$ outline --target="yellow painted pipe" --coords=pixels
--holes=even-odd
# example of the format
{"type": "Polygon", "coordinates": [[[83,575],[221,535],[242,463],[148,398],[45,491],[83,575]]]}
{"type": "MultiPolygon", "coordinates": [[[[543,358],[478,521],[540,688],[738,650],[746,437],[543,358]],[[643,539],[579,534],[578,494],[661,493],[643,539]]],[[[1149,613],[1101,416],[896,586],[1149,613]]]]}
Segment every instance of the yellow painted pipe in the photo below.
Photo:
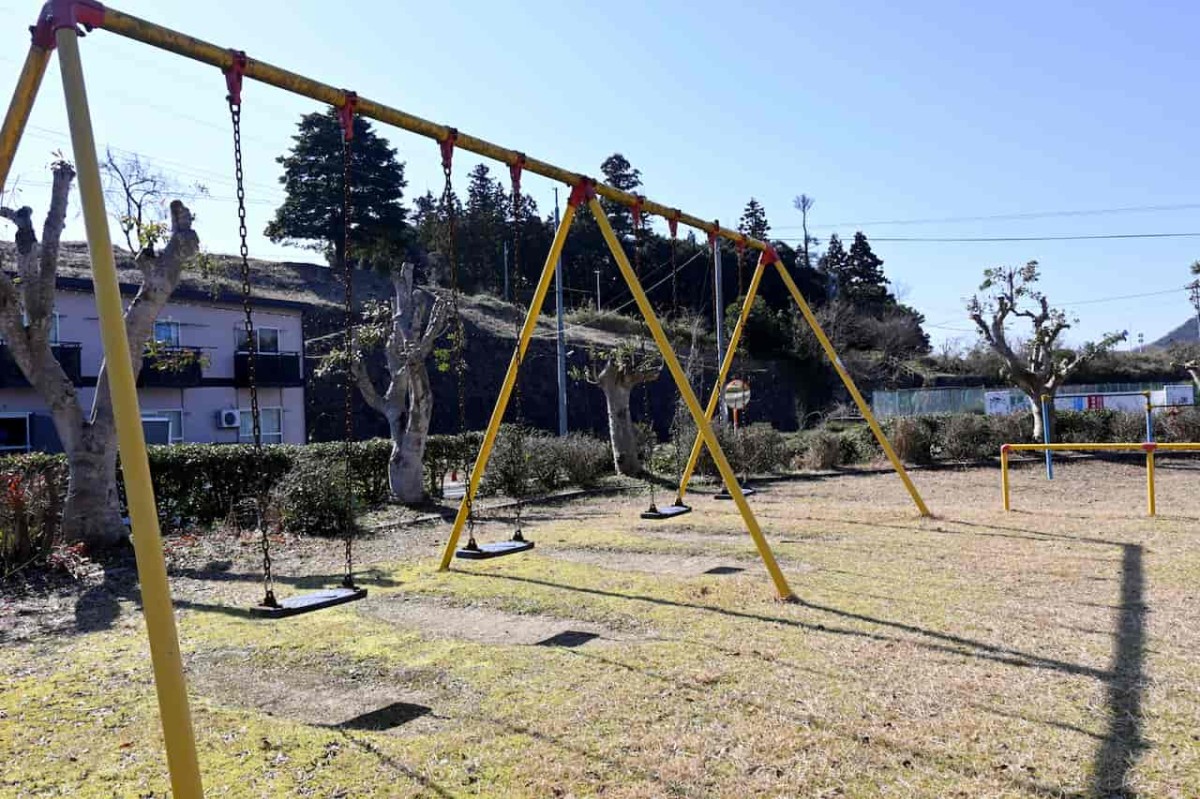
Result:
{"type": "Polygon", "coordinates": [[[789,273],[781,261],[775,261],[776,268],[798,307],[870,428],[895,471],[901,479],[910,496],[922,516],[931,516],[930,512],[924,501],[865,400],[841,360],[833,344],[823,330],[813,312],[789,273]]]}
{"type": "MultiPolygon", "coordinates": [[[[106,8],[102,28],[122,36],[225,70],[233,64],[232,51],[111,8],[106,8]]],[[[346,90],[316,81],[261,61],[248,57],[244,73],[246,77],[334,106],[343,105],[346,95],[346,90]]],[[[597,182],[594,191],[607,199],[629,206],[640,202],[643,213],[656,215],[666,219],[676,219],[681,224],[731,240],[742,241],[750,248],[765,251],[766,243],[729,229],[722,228],[702,218],[597,182]]],[[[524,170],[574,186],[584,181],[584,176],[479,138],[459,132],[456,139],[457,147],[513,166],[524,156],[524,170]]],[[[360,96],[356,109],[357,114],[439,141],[445,141],[453,131],[451,127],[432,122],[360,96]]]]}
{"type": "Polygon", "coordinates": [[[1001,469],[1002,494],[1003,508],[1006,512],[1011,510],[1010,501],[1009,453],[1007,448],[1002,448],[1000,457],[1001,469]]]}
{"type": "MultiPolygon", "coordinates": [[[[737,321],[731,334],[728,346],[722,358],[717,379],[709,398],[705,411],[706,418],[712,419],[719,405],[724,385],[732,365],[751,308],[766,267],[761,255],[754,271],[737,321]]],[[[677,495],[677,505],[682,503],[703,447],[703,437],[697,434],[679,484],[677,495]]],[[[723,309],[719,309],[717,313],[724,313],[723,309]]]]}
{"type": "Polygon", "coordinates": [[[1156,515],[1155,465],[1155,453],[1153,449],[1147,449],[1146,456],[1147,491],[1148,515],[1152,517],[1156,515]]]}
{"type": "Polygon", "coordinates": [[[474,462],[467,486],[450,535],[443,550],[439,570],[445,571],[449,568],[496,439],[526,351],[537,324],[546,297],[553,280],[556,266],[563,250],[569,230],[577,212],[574,199],[567,206],[555,235],[532,299],[499,394],[482,441],[480,450],[474,462]]]}
{"type": "MultiPolygon", "coordinates": [[[[1144,442],[1114,442],[1112,443],[1058,443],[1050,444],[1030,443],[1006,444],[1010,451],[1041,451],[1047,449],[1055,451],[1129,451],[1142,450],[1145,446],[1144,442]]],[[[1200,451],[1200,443],[1188,442],[1171,442],[1169,443],[1155,443],[1155,448],[1159,451],[1200,451]]]]}
{"type": "Polygon", "coordinates": [[[774,584],[779,598],[790,602],[795,598],[751,509],[745,498],[736,476],[717,440],[715,434],[659,321],[598,199],[592,198],[589,202],[590,209],[630,290],[674,380],[715,462],[727,489],[739,511],[774,584]]]}
{"type": "Polygon", "coordinates": [[[173,795],[177,799],[199,799],[203,794],[186,686],[162,548],[156,508],[118,282],[76,31],[66,26],[55,33],[93,276],[94,288],[131,521],[138,573],[173,795]]]}
{"type": "Polygon", "coordinates": [[[0,193],[4,189],[23,133],[31,112],[44,76],[50,57],[50,51],[36,45],[31,45],[23,65],[0,131],[0,193]]]}

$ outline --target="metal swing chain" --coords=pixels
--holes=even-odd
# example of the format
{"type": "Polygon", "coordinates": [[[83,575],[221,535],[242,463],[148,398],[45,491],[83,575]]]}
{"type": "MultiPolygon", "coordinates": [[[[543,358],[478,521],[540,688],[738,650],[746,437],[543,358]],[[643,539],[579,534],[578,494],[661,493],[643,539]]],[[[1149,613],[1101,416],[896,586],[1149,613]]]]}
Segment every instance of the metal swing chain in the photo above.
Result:
{"type": "MultiPolygon", "coordinates": [[[[744,288],[745,239],[744,235],[738,242],[736,247],[739,287],[738,300],[743,302],[744,288]]],[[[748,386],[748,378],[746,374],[746,346],[745,325],[743,325],[736,352],[739,369],[738,375],[748,386]]],[[[746,484],[748,480],[748,464],[744,451],[739,454],[742,461],[743,469],[742,485],[746,484]]],[[[741,446],[743,439],[741,418],[735,428],[735,437],[740,449],[745,449],[741,446]]]]}
{"type": "Polygon", "coordinates": [[[441,204],[446,220],[444,229],[446,238],[445,245],[449,270],[452,311],[455,322],[452,345],[452,364],[456,381],[458,421],[463,477],[465,483],[464,498],[467,512],[466,523],[468,541],[464,548],[470,550],[479,550],[473,533],[476,522],[470,488],[466,454],[469,450],[469,438],[467,428],[466,401],[465,327],[460,310],[459,299],[460,292],[456,254],[456,218],[453,200],[452,169],[452,155],[457,132],[451,129],[450,138],[440,143],[442,147],[442,163],[444,182],[441,204]]]}
{"type": "MultiPolygon", "coordinates": [[[[522,211],[520,179],[521,160],[512,170],[513,256],[514,286],[514,298],[520,306],[520,294],[524,286],[524,275],[521,267],[520,248],[522,211]]],[[[522,356],[520,350],[520,338],[521,322],[516,320],[517,341],[514,352],[518,376],[513,385],[515,411],[517,451],[518,459],[523,462],[526,454],[522,392],[520,385],[520,368],[522,364],[522,356]]],[[[514,514],[514,531],[512,537],[512,541],[524,541],[521,524],[524,507],[524,484],[516,499],[514,514]]]]}
{"type": "MultiPolygon", "coordinates": [[[[657,509],[655,483],[649,468],[649,462],[653,460],[654,442],[653,419],[649,383],[641,383],[643,395],[643,412],[650,439],[647,451],[647,462],[643,464],[650,502],[648,512],[655,513],[657,509]]],[[[634,272],[640,282],[641,276],[643,233],[644,229],[641,211],[641,198],[638,197],[633,212],[634,244],[634,272]]],[[[643,321],[643,336],[649,333],[649,324],[643,321]]],[[[639,365],[645,364],[645,358],[641,357],[639,365]]],[[[644,355],[645,347],[643,338],[642,352],[644,355]]]]}
{"type": "MultiPolygon", "coordinates": [[[[261,467],[262,452],[261,422],[256,379],[257,345],[253,320],[251,275],[249,267],[243,163],[240,123],[240,102],[231,94],[228,99],[232,125],[235,169],[236,196],[238,205],[240,270],[243,312],[243,328],[246,336],[248,353],[247,366],[251,413],[255,468],[256,475],[261,467]]],[[[261,493],[261,486],[255,486],[255,498],[256,520],[260,533],[260,548],[262,553],[264,596],[262,605],[266,607],[279,607],[273,589],[273,575],[269,533],[263,517],[261,493]]]]}
{"type": "MultiPolygon", "coordinates": [[[[353,543],[354,531],[354,503],[352,477],[352,442],[354,434],[354,381],[351,361],[354,343],[354,303],[353,278],[349,252],[351,240],[351,138],[343,135],[343,180],[342,215],[343,219],[342,266],[344,285],[344,344],[346,356],[346,367],[344,377],[344,427],[343,454],[345,473],[345,536],[344,545],[345,567],[343,586],[347,588],[355,588],[354,581],[353,543]]],[[[351,116],[350,126],[354,122],[351,116]]]]}
{"type": "MultiPolygon", "coordinates": [[[[683,471],[683,464],[679,439],[683,423],[682,416],[682,398],[678,398],[675,404],[672,425],[672,444],[675,472],[681,479],[683,471]]],[[[671,314],[673,318],[678,319],[678,299],[676,287],[677,255],[677,218],[670,220],[670,257],[672,284],[671,314]]],[[[682,505],[682,498],[677,494],[675,505],[682,505]]],[[[687,379],[691,382],[692,375],[689,368],[687,379]]]]}

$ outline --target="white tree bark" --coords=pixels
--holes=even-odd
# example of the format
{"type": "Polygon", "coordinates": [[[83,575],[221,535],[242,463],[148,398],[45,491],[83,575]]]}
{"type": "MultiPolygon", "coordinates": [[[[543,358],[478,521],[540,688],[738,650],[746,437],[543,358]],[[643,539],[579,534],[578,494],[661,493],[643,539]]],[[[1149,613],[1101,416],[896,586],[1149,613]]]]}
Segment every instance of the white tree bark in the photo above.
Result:
{"type": "Polygon", "coordinates": [[[425,499],[423,474],[424,455],[433,407],[433,396],[426,362],[436,341],[449,326],[449,306],[445,299],[415,285],[414,266],[405,262],[393,275],[393,308],[381,341],[386,361],[389,384],[383,393],[377,389],[365,366],[366,348],[357,347],[350,359],[356,384],[368,405],[386,418],[393,446],[389,461],[389,486],[394,499],[411,505],[425,499]]]}
{"type": "Polygon", "coordinates": [[[636,369],[615,360],[609,360],[592,381],[602,389],[606,400],[610,437],[615,469],[619,474],[632,476],[640,474],[643,470],[638,444],[637,435],[630,412],[630,398],[634,386],[655,380],[662,367],[636,369]]]}
{"type": "MultiPolygon", "coordinates": [[[[0,209],[0,216],[16,225],[17,262],[15,282],[7,271],[0,272],[0,329],[14,359],[30,383],[46,403],[69,461],[69,480],[62,530],[69,540],[84,542],[91,550],[113,546],[125,537],[117,498],[115,425],[105,365],[101,365],[92,407],[84,410],[75,386],[55,358],[50,340],[60,243],[74,171],[70,163],[54,163],[51,201],[39,245],[33,229],[31,208],[0,209]]],[[[124,316],[135,377],[141,369],[143,349],[153,330],[153,323],[180,280],[183,270],[199,251],[199,241],[192,228],[192,215],[180,201],[171,203],[171,239],[160,255],[144,251],[134,260],[142,276],[142,284],[124,316]]]]}

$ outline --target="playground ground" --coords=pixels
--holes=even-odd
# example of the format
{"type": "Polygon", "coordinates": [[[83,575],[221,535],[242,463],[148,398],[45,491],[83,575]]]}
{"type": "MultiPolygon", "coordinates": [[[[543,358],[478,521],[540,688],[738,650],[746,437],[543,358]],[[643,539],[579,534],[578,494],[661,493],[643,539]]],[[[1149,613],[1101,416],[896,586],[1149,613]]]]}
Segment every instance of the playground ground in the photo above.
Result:
{"type": "MultiPolygon", "coordinates": [[[[526,512],[534,552],[439,574],[432,567],[447,526],[389,527],[359,549],[367,601],[281,622],[251,621],[243,612],[258,596],[255,547],[230,537],[173,540],[170,558],[207,796],[254,797],[749,797],[1196,797],[1200,781],[1200,463],[1164,461],[1159,467],[1159,519],[1145,518],[1143,470],[1133,463],[1072,461],[1048,485],[1035,462],[1014,472],[1014,513],[1000,512],[997,468],[925,470],[913,475],[938,518],[919,520],[895,477],[885,472],[775,481],[752,502],[800,602],[780,604],[732,505],[695,494],[696,513],[665,523],[638,520],[645,496],[610,494],[526,512]]],[[[167,785],[147,647],[129,562],[83,581],[6,596],[0,609],[0,796],[162,797],[167,785]]],[[[284,592],[337,579],[337,542],[297,541],[277,563],[284,592]]],[[[503,537],[503,524],[485,523],[482,537],[503,537]]]]}

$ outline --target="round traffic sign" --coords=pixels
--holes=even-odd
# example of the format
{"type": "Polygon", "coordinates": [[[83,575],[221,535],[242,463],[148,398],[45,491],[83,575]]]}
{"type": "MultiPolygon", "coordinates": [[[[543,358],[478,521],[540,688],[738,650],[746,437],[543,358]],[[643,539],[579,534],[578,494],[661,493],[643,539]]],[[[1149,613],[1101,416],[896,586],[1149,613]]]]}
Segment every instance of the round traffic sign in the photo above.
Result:
{"type": "Polygon", "coordinates": [[[727,407],[733,410],[740,410],[746,407],[750,401],[751,393],[749,384],[745,381],[740,379],[735,379],[727,383],[724,389],[725,403],[727,407]]]}

